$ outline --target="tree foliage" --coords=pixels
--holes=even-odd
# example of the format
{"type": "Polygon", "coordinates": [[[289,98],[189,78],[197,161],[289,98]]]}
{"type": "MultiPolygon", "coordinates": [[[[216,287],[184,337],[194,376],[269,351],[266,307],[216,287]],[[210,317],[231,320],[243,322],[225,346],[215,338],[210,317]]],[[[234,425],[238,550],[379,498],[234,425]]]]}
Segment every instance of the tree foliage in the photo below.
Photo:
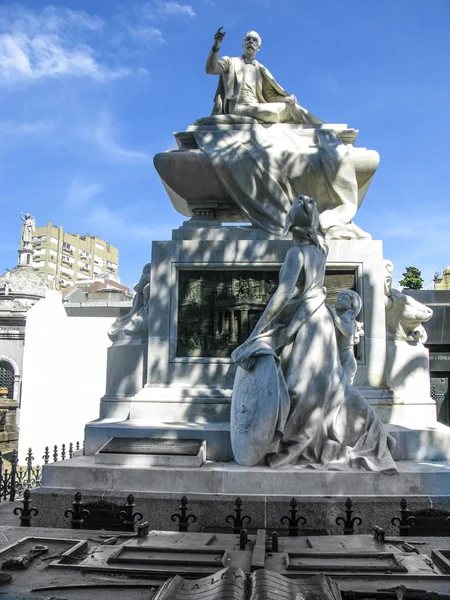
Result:
{"type": "Polygon", "coordinates": [[[404,289],[418,290],[422,288],[424,280],[421,276],[421,271],[417,268],[413,266],[408,266],[403,274],[403,279],[398,282],[404,289]]]}

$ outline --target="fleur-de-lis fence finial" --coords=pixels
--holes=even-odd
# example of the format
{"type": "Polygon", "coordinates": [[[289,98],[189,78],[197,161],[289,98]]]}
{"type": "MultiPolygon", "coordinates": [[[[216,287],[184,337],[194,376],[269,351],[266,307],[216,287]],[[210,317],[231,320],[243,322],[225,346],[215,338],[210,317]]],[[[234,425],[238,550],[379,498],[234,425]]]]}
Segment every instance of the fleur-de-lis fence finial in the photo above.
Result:
{"type": "Polygon", "coordinates": [[[66,518],[71,518],[71,529],[82,529],[83,523],[90,515],[90,511],[83,508],[82,496],[79,490],[75,495],[75,499],[72,503],[72,509],[66,510],[64,514],[66,518]]]}
{"type": "Polygon", "coordinates": [[[305,526],[306,522],[306,518],[301,515],[297,516],[298,509],[297,508],[298,504],[296,499],[292,498],[290,502],[290,506],[289,515],[284,516],[279,520],[283,524],[287,524],[288,526],[289,536],[299,536],[299,523],[305,526]]]}
{"type": "Polygon", "coordinates": [[[410,530],[412,525],[416,524],[416,520],[414,516],[410,512],[407,506],[407,502],[405,498],[402,498],[400,502],[400,517],[393,517],[391,520],[391,524],[399,528],[399,536],[409,536],[410,530]]]}
{"type": "Polygon", "coordinates": [[[15,515],[20,515],[20,525],[22,526],[29,527],[32,517],[40,513],[36,508],[31,506],[32,502],[30,488],[25,488],[24,495],[22,500],[23,508],[17,507],[13,511],[15,515]]]}
{"type": "Polygon", "coordinates": [[[251,523],[251,517],[247,515],[242,516],[242,501],[240,497],[237,497],[235,503],[235,510],[234,508],[235,515],[229,515],[225,518],[227,523],[232,523],[233,533],[239,533],[246,525],[251,523]]]}
{"type": "Polygon", "coordinates": [[[174,522],[178,521],[178,531],[183,532],[187,532],[189,527],[190,522],[194,523],[197,519],[194,514],[187,514],[187,508],[188,500],[186,496],[183,496],[181,499],[179,509],[181,513],[175,513],[171,515],[171,520],[174,522]]]}
{"type": "Polygon", "coordinates": [[[133,494],[129,494],[127,498],[127,502],[123,509],[118,515],[119,521],[125,526],[125,531],[134,532],[135,530],[135,520],[142,521],[143,515],[139,512],[133,512],[135,505],[135,499],[133,494]]]}
{"type": "Polygon", "coordinates": [[[361,517],[352,517],[353,509],[352,510],[353,504],[350,498],[347,499],[345,503],[346,508],[345,512],[346,514],[345,518],[341,516],[337,517],[336,520],[336,525],[343,524],[343,531],[344,535],[354,535],[354,526],[360,526],[362,522],[361,517]]]}

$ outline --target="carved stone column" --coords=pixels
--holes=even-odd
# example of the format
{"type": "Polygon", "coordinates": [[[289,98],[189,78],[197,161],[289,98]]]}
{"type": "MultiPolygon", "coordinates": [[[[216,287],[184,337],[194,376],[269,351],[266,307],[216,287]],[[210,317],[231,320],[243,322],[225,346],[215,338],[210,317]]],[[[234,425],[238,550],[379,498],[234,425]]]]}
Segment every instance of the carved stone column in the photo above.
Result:
{"type": "Polygon", "coordinates": [[[235,311],[232,309],[230,311],[230,343],[235,343],[237,340],[237,332],[235,315],[235,311]]]}

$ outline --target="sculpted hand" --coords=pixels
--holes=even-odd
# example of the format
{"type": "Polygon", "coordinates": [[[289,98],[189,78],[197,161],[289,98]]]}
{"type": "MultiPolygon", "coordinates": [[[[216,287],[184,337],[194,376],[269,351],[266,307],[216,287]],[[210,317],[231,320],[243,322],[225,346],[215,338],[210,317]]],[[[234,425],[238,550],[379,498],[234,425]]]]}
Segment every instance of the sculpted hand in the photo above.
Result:
{"type": "Polygon", "coordinates": [[[297,100],[295,96],[293,95],[289,95],[284,98],[285,103],[291,106],[295,105],[297,102],[297,100]]]}
{"type": "Polygon", "coordinates": [[[219,48],[226,34],[226,32],[222,31],[223,26],[221,26],[217,31],[214,36],[214,48],[217,49],[219,48]]]}

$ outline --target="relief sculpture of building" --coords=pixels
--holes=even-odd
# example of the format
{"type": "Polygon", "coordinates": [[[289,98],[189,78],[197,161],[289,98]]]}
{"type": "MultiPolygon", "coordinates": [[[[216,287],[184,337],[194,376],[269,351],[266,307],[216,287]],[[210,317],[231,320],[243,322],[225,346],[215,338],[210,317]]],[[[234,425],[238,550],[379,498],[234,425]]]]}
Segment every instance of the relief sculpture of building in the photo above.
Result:
{"type": "Polygon", "coordinates": [[[177,356],[194,356],[229,357],[232,351],[247,338],[276,288],[278,283],[278,273],[274,271],[224,271],[219,272],[211,271],[181,271],[179,279],[179,318],[177,356]]]}
{"type": "MultiPolygon", "coordinates": [[[[250,271],[246,270],[232,271],[224,269],[220,271],[206,270],[198,271],[188,270],[179,272],[178,289],[178,320],[177,357],[230,357],[232,351],[247,339],[278,285],[278,270],[250,271]]],[[[328,291],[328,302],[334,306],[339,290],[347,288],[356,290],[356,276],[354,271],[328,272],[324,280],[328,291]]]]}

